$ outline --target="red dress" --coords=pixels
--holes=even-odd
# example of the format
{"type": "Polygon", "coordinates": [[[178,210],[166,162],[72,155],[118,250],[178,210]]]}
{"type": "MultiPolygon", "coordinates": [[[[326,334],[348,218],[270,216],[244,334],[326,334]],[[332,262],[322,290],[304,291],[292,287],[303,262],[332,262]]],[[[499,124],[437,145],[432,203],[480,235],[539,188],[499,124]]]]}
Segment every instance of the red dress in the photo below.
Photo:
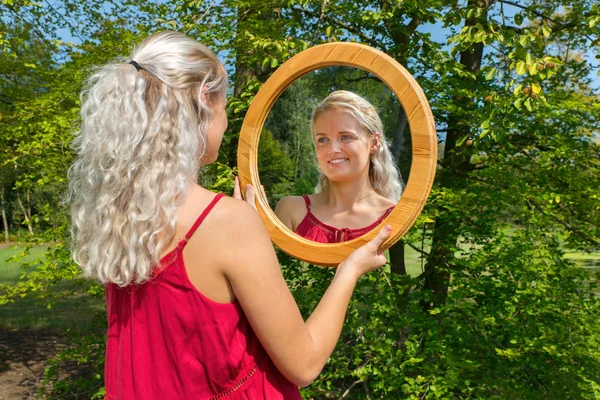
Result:
{"type": "Polygon", "coordinates": [[[182,252],[188,240],[222,195],[217,195],[175,249],[163,257],[151,280],[143,284],[120,288],[112,283],[106,286],[108,325],[105,372],[106,399],[113,400],[209,400],[301,399],[298,389],[277,370],[254,333],[238,301],[231,303],[217,303],[202,295],[191,283],[186,272],[182,252]]]}
{"type": "Polygon", "coordinates": [[[303,195],[306,204],[307,214],[297,227],[295,233],[309,240],[322,243],[337,243],[351,240],[364,235],[379,225],[389,214],[393,210],[395,206],[388,208],[382,216],[377,221],[366,227],[357,229],[341,228],[337,228],[323,223],[310,211],[311,204],[310,199],[307,195],[303,195]]]}

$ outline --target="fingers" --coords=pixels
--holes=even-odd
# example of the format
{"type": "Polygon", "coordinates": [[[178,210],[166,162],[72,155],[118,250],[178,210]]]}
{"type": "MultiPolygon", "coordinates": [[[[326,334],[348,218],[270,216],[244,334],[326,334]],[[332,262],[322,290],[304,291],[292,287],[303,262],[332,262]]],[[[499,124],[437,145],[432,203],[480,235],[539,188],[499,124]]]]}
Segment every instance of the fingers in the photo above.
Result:
{"type": "Polygon", "coordinates": [[[245,192],[246,202],[247,202],[254,207],[255,205],[255,194],[253,186],[247,183],[245,192]]]}
{"type": "Polygon", "coordinates": [[[234,193],[233,196],[235,199],[239,199],[241,200],[242,198],[239,181],[239,179],[237,175],[235,177],[234,189],[234,193]]]}
{"type": "Polygon", "coordinates": [[[388,239],[391,233],[392,229],[390,225],[385,225],[370,242],[369,244],[375,246],[378,250],[381,245],[382,245],[384,241],[388,239]]]}

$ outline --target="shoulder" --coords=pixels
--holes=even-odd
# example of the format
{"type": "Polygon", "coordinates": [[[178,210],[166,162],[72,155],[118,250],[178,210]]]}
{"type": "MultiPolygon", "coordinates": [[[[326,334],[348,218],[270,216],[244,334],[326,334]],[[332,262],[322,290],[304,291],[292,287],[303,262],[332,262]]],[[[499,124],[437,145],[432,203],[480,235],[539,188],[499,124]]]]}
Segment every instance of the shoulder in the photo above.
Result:
{"type": "Polygon", "coordinates": [[[396,206],[398,204],[383,196],[378,195],[374,200],[371,206],[374,213],[379,216],[386,214],[388,210],[396,206]]]}
{"type": "Polygon", "coordinates": [[[217,196],[222,196],[219,200],[214,203],[212,208],[207,214],[199,228],[201,231],[210,232],[210,234],[205,236],[204,240],[223,239],[227,240],[234,239],[234,236],[239,236],[240,232],[244,232],[260,230],[266,230],[256,210],[244,201],[225,196],[219,195],[198,186],[191,190],[179,215],[179,223],[186,228],[190,228],[199,216],[199,210],[206,212],[208,206],[215,201],[217,196]]]}
{"type": "Polygon", "coordinates": [[[294,209],[300,206],[306,207],[306,203],[304,198],[302,197],[304,196],[288,196],[283,198],[277,203],[276,209],[278,208],[284,210],[291,209],[289,208],[294,209]]]}
{"type": "Polygon", "coordinates": [[[292,230],[294,230],[307,213],[306,200],[301,196],[288,196],[281,199],[276,206],[274,211],[276,215],[286,226],[292,230]]]}
{"type": "Polygon", "coordinates": [[[375,192],[376,195],[372,197],[372,206],[378,209],[387,209],[391,207],[393,207],[397,205],[397,203],[375,192]]]}
{"type": "Polygon", "coordinates": [[[223,196],[219,201],[212,212],[213,216],[212,224],[219,228],[219,230],[227,233],[231,233],[243,231],[247,231],[265,230],[262,220],[256,210],[245,201],[229,197],[223,196]]]}
{"type": "Polygon", "coordinates": [[[397,205],[397,203],[393,201],[382,196],[382,201],[381,199],[382,207],[383,207],[387,209],[393,207],[397,205]]]}

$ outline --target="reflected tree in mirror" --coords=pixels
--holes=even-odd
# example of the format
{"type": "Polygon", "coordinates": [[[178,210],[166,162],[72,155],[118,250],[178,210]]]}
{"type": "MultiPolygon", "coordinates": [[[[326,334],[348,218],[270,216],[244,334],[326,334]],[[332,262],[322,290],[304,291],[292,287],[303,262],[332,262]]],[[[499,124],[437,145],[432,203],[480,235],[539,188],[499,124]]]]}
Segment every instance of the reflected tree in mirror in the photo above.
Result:
{"type": "Polygon", "coordinates": [[[404,113],[396,96],[377,76],[356,68],[337,66],[319,69],[311,72],[298,79],[284,91],[274,104],[267,118],[261,137],[259,147],[258,164],[261,183],[264,187],[270,206],[274,208],[278,201],[285,196],[309,194],[314,193],[318,181],[319,173],[315,160],[313,140],[310,127],[312,111],[317,104],[335,90],[348,90],[356,93],[365,98],[375,106],[383,123],[385,139],[390,143],[404,183],[407,181],[412,159],[410,133],[402,124],[404,113]]]}

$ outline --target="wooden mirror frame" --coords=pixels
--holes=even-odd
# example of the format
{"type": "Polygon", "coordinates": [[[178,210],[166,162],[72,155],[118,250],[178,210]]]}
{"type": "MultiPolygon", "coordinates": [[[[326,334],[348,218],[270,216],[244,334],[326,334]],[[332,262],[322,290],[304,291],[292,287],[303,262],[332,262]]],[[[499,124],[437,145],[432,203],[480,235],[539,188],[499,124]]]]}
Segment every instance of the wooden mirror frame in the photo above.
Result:
{"type": "MultiPolygon", "coordinates": [[[[423,208],[433,183],[437,161],[437,137],[433,115],[428,102],[420,86],[407,70],[387,54],[368,46],[356,43],[337,42],[320,45],[304,50],[281,65],[263,85],[251,103],[244,120],[240,133],[237,157],[241,188],[250,183],[255,188],[260,188],[258,165],[258,152],[260,136],[267,116],[275,102],[286,88],[296,79],[319,68],[334,66],[347,66],[362,69],[379,77],[396,95],[407,115],[412,142],[412,160],[409,178],[398,204],[382,223],[392,225],[391,237],[381,246],[381,251],[386,250],[401,238],[413,224],[423,208]]],[[[350,253],[372,239],[380,229],[376,228],[363,236],[346,242],[327,244],[310,241],[294,233],[281,222],[270,207],[264,191],[256,190],[256,206],[273,242],[286,253],[300,260],[323,266],[336,266],[348,257],[350,253]]]]}

